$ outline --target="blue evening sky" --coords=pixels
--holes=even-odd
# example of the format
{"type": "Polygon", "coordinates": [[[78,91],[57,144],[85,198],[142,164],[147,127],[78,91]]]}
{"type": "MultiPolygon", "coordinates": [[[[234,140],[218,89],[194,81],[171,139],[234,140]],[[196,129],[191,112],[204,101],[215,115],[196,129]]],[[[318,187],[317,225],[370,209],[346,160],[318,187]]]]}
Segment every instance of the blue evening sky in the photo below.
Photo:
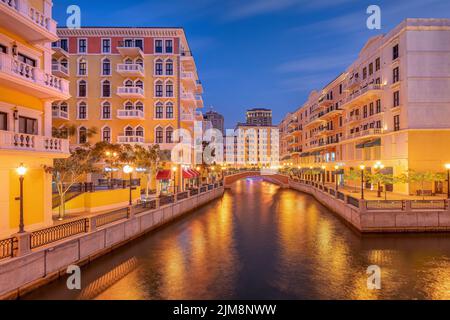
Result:
{"type": "Polygon", "coordinates": [[[245,120],[245,109],[259,107],[271,108],[274,112],[274,122],[278,123],[287,112],[294,110],[305,101],[310,91],[321,87],[333,79],[353,61],[369,37],[389,31],[405,18],[450,18],[450,0],[388,0],[378,1],[356,0],[169,0],[136,0],[130,1],[94,0],[54,0],[54,16],[60,25],[65,25],[67,7],[72,4],[80,5],[82,13],[82,25],[91,26],[169,26],[184,27],[193,52],[204,88],[205,110],[212,106],[224,115],[228,129],[234,127],[236,122],[245,120]],[[380,5],[382,12],[382,30],[367,30],[366,25],[366,8],[372,4],[380,5]]]}

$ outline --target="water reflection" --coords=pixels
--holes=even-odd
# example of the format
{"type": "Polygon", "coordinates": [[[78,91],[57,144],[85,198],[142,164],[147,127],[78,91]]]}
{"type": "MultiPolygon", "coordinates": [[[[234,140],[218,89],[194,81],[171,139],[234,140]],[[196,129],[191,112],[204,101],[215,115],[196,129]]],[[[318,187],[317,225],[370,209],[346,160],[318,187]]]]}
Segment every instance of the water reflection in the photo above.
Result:
{"type": "Polygon", "coordinates": [[[361,237],[311,197],[291,190],[284,190],[258,179],[248,179],[239,182],[219,200],[211,203],[198,211],[96,261],[82,271],[84,292],[69,292],[65,286],[65,279],[50,285],[30,295],[31,299],[271,299],[450,299],[450,237],[446,235],[375,235],[361,237]],[[371,265],[379,265],[382,270],[382,291],[368,291],[366,268],[371,265]]]}

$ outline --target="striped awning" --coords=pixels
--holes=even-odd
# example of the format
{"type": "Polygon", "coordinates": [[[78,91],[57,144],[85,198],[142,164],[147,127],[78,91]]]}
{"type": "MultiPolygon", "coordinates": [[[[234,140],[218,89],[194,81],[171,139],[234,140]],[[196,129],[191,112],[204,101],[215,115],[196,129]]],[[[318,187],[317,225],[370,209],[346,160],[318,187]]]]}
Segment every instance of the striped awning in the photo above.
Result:
{"type": "Polygon", "coordinates": [[[158,173],[156,179],[159,180],[170,180],[171,178],[171,171],[169,170],[160,170],[162,171],[158,171],[158,173]]]}

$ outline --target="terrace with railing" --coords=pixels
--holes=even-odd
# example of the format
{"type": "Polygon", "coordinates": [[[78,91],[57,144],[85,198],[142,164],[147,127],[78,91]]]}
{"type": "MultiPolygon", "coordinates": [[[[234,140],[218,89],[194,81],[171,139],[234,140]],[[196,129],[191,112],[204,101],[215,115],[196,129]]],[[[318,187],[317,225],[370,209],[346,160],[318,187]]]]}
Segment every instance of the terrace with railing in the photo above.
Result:
{"type": "Polygon", "coordinates": [[[49,153],[69,153],[69,144],[68,140],[42,136],[20,133],[9,131],[0,131],[0,149],[28,151],[40,152],[49,153]]]}

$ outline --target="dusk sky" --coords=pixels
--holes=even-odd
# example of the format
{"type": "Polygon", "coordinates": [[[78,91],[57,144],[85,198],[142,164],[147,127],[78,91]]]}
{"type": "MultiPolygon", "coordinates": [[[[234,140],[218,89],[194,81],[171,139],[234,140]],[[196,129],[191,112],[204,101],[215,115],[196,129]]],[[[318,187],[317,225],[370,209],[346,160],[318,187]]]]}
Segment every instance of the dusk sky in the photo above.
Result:
{"type": "Polygon", "coordinates": [[[332,80],[354,60],[369,37],[387,32],[405,18],[450,18],[450,0],[375,1],[355,0],[245,0],[137,0],[131,1],[81,0],[54,0],[54,16],[61,26],[65,26],[67,7],[72,4],[78,4],[82,11],[82,26],[165,26],[184,27],[191,47],[204,88],[205,111],[211,106],[225,116],[226,126],[232,129],[238,121],[244,121],[246,109],[258,107],[272,108],[274,112],[274,122],[278,123],[287,112],[294,110],[304,102],[311,90],[320,88],[332,80]],[[382,8],[382,30],[368,30],[366,26],[366,8],[373,3],[382,8]]]}

